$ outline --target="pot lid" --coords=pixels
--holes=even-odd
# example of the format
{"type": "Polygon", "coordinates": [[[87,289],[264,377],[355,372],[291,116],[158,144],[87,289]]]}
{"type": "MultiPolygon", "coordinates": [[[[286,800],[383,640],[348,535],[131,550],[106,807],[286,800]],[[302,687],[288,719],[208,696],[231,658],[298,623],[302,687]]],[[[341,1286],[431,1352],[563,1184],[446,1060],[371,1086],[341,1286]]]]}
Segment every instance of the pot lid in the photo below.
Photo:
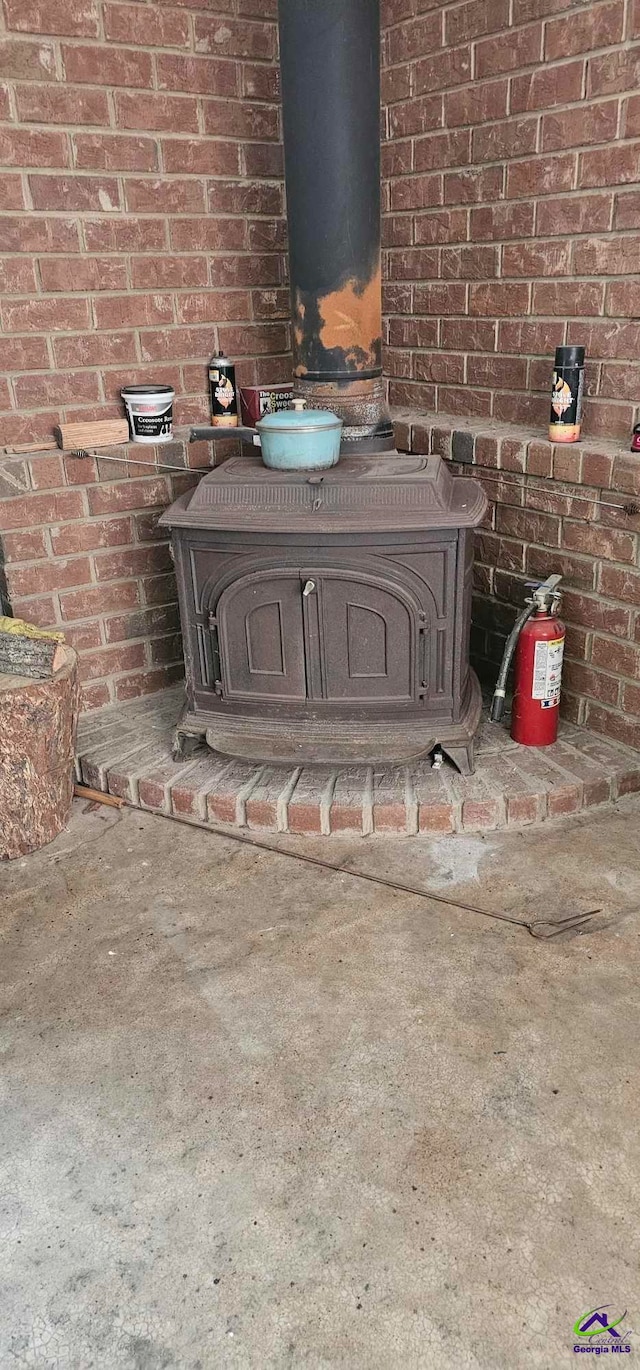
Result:
{"type": "Polygon", "coordinates": [[[256,424],[257,431],[310,431],[332,429],[342,426],[342,421],[335,413],[326,410],[310,409],[302,409],[298,410],[290,409],[267,414],[256,424]]]}
{"type": "Polygon", "coordinates": [[[203,477],[196,489],[180,497],[158,520],[162,526],[278,532],[354,532],[379,534],[380,530],[437,529],[469,527],[479,524],[487,507],[487,499],[478,480],[453,475],[439,456],[406,456],[395,453],[382,455],[344,457],[337,465],[323,472],[269,470],[257,456],[232,457],[203,477]]]}

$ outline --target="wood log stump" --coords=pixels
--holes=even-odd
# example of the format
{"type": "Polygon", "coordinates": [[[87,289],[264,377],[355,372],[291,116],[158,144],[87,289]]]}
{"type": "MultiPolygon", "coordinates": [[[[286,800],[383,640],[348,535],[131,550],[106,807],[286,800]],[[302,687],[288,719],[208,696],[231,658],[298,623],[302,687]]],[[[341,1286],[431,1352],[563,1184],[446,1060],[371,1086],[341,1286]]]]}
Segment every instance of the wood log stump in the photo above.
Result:
{"type": "Polygon", "coordinates": [[[48,843],[62,830],[68,819],[72,802],[74,778],[73,762],[79,699],[76,652],[65,646],[65,662],[48,680],[37,680],[10,674],[0,674],[0,859],[12,859],[36,850],[48,843]]]}

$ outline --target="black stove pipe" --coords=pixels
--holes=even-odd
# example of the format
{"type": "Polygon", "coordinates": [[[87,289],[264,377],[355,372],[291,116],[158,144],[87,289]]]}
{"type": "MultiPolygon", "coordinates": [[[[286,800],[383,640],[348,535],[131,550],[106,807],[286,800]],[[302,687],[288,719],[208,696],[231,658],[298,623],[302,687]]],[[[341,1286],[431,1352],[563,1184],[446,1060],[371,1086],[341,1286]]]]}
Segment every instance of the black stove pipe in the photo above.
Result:
{"type": "Polygon", "coordinates": [[[279,25],[293,331],[295,388],[313,405],[335,410],[344,418],[343,449],[387,450],[393,447],[392,427],[384,399],[381,352],[380,161],[380,0],[279,0],[279,25]]]}

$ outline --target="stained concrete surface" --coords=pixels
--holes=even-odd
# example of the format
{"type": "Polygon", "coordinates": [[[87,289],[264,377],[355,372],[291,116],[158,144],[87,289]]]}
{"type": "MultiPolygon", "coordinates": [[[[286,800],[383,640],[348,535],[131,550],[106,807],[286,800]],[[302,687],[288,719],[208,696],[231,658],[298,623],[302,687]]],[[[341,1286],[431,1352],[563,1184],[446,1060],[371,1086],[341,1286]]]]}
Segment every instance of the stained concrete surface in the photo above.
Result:
{"type": "Polygon", "coordinates": [[[70,827],[47,850],[1,869],[0,1366],[125,1370],[270,1368],[556,1367],[575,1362],[571,1329],[580,1313],[601,1303],[630,1310],[626,1325],[640,1327],[637,1220],[640,1164],[638,1141],[639,799],[610,810],[522,832],[438,839],[279,840],[280,847],[313,853],[517,916],[601,907],[600,931],[543,943],[521,929],[267,853],[147,813],[76,807],[70,827]]]}

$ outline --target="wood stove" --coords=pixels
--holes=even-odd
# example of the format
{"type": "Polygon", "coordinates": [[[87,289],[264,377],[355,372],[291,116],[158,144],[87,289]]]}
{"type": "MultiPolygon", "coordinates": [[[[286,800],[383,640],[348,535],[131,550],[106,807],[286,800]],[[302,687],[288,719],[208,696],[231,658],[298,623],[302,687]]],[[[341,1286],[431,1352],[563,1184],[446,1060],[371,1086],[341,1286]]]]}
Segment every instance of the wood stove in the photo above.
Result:
{"type": "Polygon", "coordinates": [[[429,753],[438,742],[464,773],[473,768],[473,738],[480,716],[480,691],[468,661],[473,529],[485,512],[486,498],[476,481],[453,477],[439,457],[407,457],[396,454],[348,457],[324,475],[267,471],[257,455],[231,459],[205,476],[193,493],[183,495],[160,520],[172,529],[185,647],[188,704],[178,727],[178,747],[187,735],[203,734],[211,747],[227,755],[266,762],[405,762],[429,753]]]}
{"type": "Polygon", "coordinates": [[[172,529],[186,658],[187,705],[176,734],[177,749],[194,732],[223,754],[262,762],[405,762],[426,754],[439,742],[462,771],[473,769],[473,738],[480,715],[480,689],[468,663],[473,529],[481,520],[487,501],[475,481],[453,477],[439,457],[400,457],[393,449],[393,432],[385,400],[381,360],[379,0],[280,0],[279,20],[292,308],[294,384],[312,407],[333,410],[343,419],[342,460],[324,476],[268,471],[255,454],[232,459],[203,478],[196,491],[179,499],[160,520],[172,529]]]}

